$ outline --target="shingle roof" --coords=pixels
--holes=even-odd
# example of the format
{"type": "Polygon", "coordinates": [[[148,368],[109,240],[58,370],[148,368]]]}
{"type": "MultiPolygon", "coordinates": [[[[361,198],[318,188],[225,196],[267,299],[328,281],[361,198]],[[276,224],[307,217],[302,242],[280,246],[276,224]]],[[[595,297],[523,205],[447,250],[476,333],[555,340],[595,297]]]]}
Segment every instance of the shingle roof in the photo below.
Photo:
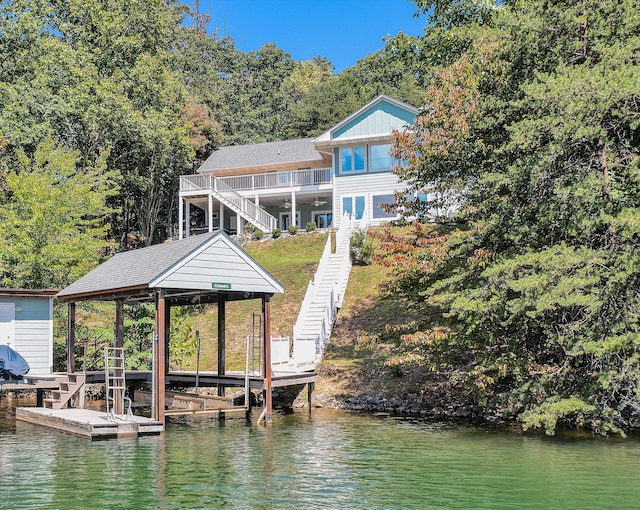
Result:
{"type": "Polygon", "coordinates": [[[215,236],[221,234],[220,232],[190,237],[186,239],[116,254],[95,269],[68,286],[57,294],[58,298],[69,298],[74,296],[145,287],[154,279],[215,236]]]}
{"type": "Polygon", "coordinates": [[[323,161],[323,155],[316,150],[312,139],[298,139],[293,140],[269,142],[254,144],[222,147],[211,154],[198,170],[200,172],[258,166],[265,166],[292,163],[301,163],[323,161]]]}

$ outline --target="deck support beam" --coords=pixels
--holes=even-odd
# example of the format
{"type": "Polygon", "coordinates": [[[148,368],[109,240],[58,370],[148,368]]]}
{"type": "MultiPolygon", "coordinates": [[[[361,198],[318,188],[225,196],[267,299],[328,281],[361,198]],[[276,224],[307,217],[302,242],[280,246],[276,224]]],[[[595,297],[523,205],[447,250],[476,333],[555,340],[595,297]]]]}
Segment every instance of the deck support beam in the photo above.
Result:
{"type": "Polygon", "coordinates": [[[270,423],[272,420],[273,407],[272,402],[272,380],[271,357],[271,343],[270,339],[271,333],[271,310],[270,295],[264,294],[262,300],[262,310],[264,323],[263,334],[263,352],[264,350],[262,373],[264,380],[264,400],[266,413],[265,416],[265,423],[270,423]]]}
{"type": "MultiPolygon", "coordinates": [[[[226,302],[227,298],[225,294],[220,294],[218,298],[218,341],[217,364],[217,372],[219,376],[224,376],[226,373],[226,302]]],[[[225,396],[225,386],[219,384],[217,387],[217,396],[225,396]]]]}
{"type": "Polygon", "coordinates": [[[157,295],[156,308],[156,328],[157,334],[156,351],[154,371],[155,389],[155,406],[156,414],[155,419],[164,425],[165,421],[165,386],[167,342],[168,338],[167,331],[168,327],[167,320],[167,305],[164,291],[160,290],[157,295]]]}
{"type": "Polygon", "coordinates": [[[71,301],[68,305],[68,325],[67,348],[67,372],[72,374],[75,370],[75,338],[76,316],[76,303],[71,301]]]}
{"type": "Polygon", "coordinates": [[[183,239],[184,235],[184,202],[183,198],[179,194],[179,201],[178,199],[179,204],[178,213],[178,238],[179,240],[183,239]]]}
{"type": "MultiPolygon", "coordinates": [[[[124,349],[124,298],[118,298],[115,303],[116,305],[115,330],[114,335],[114,347],[124,349]]],[[[124,405],[122,397],[122,393],[120,390],[116,390],[113,395],[114,401],[114,409],[116,415],[123,414],[124,405]]],[[[114,362],[114,370],[116,376],[122,376],[124,370],[123,359],[116,359],[114,362]]]]}

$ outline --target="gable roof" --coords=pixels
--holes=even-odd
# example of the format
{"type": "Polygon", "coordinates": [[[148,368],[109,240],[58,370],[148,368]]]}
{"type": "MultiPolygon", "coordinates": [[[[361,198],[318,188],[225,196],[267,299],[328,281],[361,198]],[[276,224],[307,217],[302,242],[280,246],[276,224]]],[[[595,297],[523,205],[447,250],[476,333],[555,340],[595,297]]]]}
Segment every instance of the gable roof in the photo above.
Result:
{"type": "Polygon", "coordinates": [[[222,147],[213,152],[198,169],[199,173],[220,170],[262,166],[266,167],[287,164],[311,163],[324,161],[322,154],[316,150],[312,139],[301,139],[222,147]]]}
{"type": "Polygon", "coordinates": [[[217,292],[221,290],[233,292],[251,292],[280,293],[284,291],[282,285],[230,239],[222,230],[177,241],[161,244],[117,254],[57,294],[58,298],[70,301],[95,297],[111,298],[117,295],[129,295],[142,294],[152,289],[179,289],[183,290],[217,292]],[[225,278],[221,281],[210,280],[211,277],[225,278]],[[232,268],[227,264],[232,261],[232,268]]]}
{"type": "Polygon", "coordinates": [[[389,137],[392,128],[400,129],[405,125],[413,123],[413,119],[419,113],[419,109],[409,104],[386,95],[381,94],[352,114],[317,137],[313,143],[318,147],[323,147],[338,142],[340,137],[344,142],[358,138],[374,138],[389,137]],[[367,119],[371,120],[370,125],[365,125],[367,119]]]}

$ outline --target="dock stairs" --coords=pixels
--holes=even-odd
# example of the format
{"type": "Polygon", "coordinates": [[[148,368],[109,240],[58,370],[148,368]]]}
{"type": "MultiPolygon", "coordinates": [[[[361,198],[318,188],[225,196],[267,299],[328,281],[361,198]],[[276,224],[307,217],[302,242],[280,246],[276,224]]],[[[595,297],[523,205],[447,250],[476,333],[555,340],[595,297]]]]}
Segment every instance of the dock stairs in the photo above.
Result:
{"type": "Polygon", "coordinates": [[[79,407],[84,407],[84,395],[85,375],[80,373],[68,373],[59,384],[59,389],[55,389],[51,391],[51,398],[43,399],[43,404],[45,408],[57,410],[62,409],[77,395],[79,399],[79,407]]]}
{"type": "MultiPolygon", "coordinates": [[[[290,356],[272,356],[273,370],[280,372],[299,372],[313,370],[322,357],[327,346],[338,311],[341,308],[351,268],[350,247],[350,240],[353,229],[352,220],[345,214],[335,235],[335,251],[332,251],[331,235],[327,240],[324,251],[313,280],[309,284],[293,332],[293,344],[290,356]]],[[[282,352],[282,349],[272,348],[272,352],[282,352]]]]}

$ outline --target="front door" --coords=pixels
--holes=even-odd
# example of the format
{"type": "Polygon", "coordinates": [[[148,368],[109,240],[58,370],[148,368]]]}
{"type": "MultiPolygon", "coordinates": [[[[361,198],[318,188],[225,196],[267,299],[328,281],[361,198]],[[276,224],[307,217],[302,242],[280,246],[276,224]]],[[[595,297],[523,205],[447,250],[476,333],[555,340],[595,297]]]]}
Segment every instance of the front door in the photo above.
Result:
{"type": "Polygon", "coordinates": [[[0,303],[0,343],[14,348],[15,323],[14,319],[15,315],[15,305],[12,303],[0,303]]]}

